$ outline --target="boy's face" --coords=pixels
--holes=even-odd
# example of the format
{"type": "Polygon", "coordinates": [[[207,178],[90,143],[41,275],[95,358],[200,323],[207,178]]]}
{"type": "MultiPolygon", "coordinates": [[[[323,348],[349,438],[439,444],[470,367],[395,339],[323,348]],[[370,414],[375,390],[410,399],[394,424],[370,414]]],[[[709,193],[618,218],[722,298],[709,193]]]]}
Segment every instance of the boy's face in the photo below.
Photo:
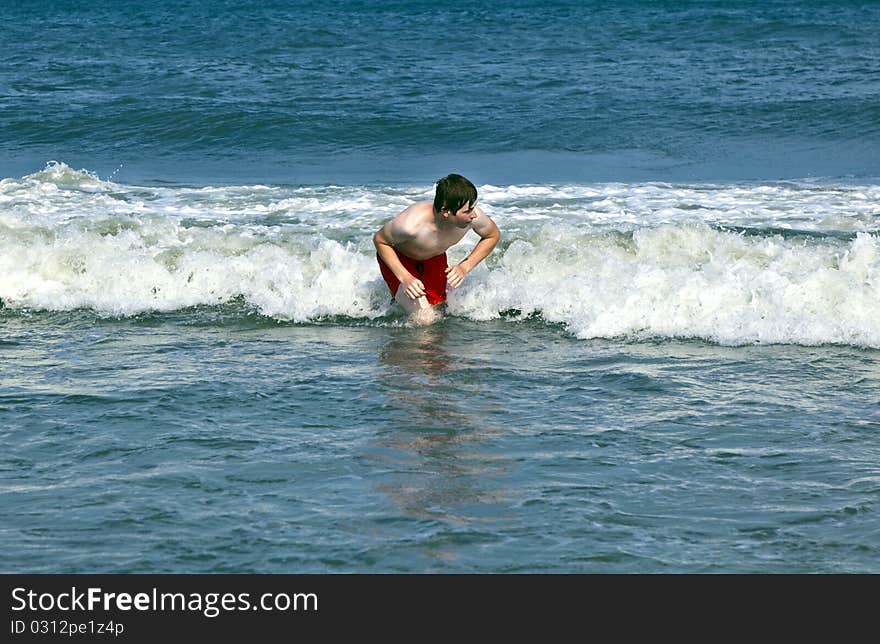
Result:
{"type": "Polygon", "coordinates": [[[446,211],[450,219],[452,219],[455,225],[460,228],[467,228],[477,216],[477,214],[475,210],[476,202],[464,204],[454,215],[446,211]]]}

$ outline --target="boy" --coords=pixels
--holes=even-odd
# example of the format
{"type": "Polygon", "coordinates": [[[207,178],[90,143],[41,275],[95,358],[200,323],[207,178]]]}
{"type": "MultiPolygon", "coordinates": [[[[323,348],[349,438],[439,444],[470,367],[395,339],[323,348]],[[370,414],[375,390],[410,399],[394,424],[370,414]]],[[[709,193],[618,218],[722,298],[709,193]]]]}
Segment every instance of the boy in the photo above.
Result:
{"type": "Polygon", "coordinates": [[[494,222],[476,205],[477,190],[469,180],[459,174],[451,174],[438,181],[433,202],[423,201],[411,205],[386,224],[375,234],[373,239],[381,272],[392,294],[408,313],[413,314],[446,301],[446,283],[457,288],[469,272],[492,251],[500,239],[500,231],[494,222]],[[460,241],[470,229],[482,237],[466,259],[454,266],[448,266],[445,251],[460,241]]]}

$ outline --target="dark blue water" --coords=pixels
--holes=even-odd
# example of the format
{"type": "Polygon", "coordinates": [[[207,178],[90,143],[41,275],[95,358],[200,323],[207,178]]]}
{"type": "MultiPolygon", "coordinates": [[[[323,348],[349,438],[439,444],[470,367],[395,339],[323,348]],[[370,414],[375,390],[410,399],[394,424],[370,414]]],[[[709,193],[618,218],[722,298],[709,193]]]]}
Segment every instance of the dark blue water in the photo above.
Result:
{"type": "Polygon", "coordinates": [[[13,518],[2,527],[4,570],[45,572],[877,572],[880,414],[876,352],[840,347],[721,347],[698,343],[580,342],[540,323],[478,323],[450,318],[429,328],[282,325],[205,310],[118,321],[98,321],[87,315],[6,316],[3,321],[3,512],[13,518]]]}
{"type": "MultiPolygon", "coordinates": [[[[0,572],[880,572],[880,204],[880,2],[157,2],[17,2],[0,12],[0,512],[0,572]],[[451,298],[439,323],[416,328],[391,304],[375,264],[371,233],[451,170],[465,173],[480,187],[480,203],[502,228],[503,243],[451,298]]],[[[460,259],[474,241],[468,238],[449,253],[460,259]]]]}
{"type": "Polygon", "coordinates": [[[53,158],[106,177],[118,169],[119,179],[273,182],[432,181],[454,166],[487,182],[566,180],[770,179],[800,177],[877,176],[880,147],[880,6],[870,2],[449,2],[158,2],[148,3],[15,3],[0,18],[5,63],[0,70],[2,176],[22,176],[53,158]]]}

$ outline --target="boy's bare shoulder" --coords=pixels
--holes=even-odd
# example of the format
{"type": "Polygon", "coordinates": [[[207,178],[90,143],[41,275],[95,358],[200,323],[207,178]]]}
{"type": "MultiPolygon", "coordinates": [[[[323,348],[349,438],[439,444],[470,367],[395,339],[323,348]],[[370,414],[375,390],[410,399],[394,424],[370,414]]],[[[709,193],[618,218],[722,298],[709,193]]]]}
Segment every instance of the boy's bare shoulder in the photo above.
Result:
{"type": "Polygon", "coordinates": [[[394,222],[396,228],[402,232],[407,232],[413,234],[426,223],[433,221],[433,203],[430,201],[423,201],[412,204],[395,217],[394,222]]]}
{"type": "Polygon", "coordinates": [[[407,207],[401,214],[410,217],[420,217],[422,218],[429,217],[433,220],[433,203],[430,201],[419,201],[421,202],[416,202],[407,207]]]}

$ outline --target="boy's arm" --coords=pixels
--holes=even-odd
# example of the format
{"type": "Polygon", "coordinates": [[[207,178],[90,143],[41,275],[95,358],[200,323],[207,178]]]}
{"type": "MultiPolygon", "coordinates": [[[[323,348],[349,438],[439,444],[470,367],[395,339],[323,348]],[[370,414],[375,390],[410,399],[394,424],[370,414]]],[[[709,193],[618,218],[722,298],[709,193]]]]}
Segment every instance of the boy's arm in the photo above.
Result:
{"type": "Polygon", "coordinates": [[[385,224],[373,237],[374,245],[380,258],[403,285],[406,293],[410,298],[415,299],[425,295],[424,284],[407,270],[400,261],[393,246],[404,241],[408,237],[395,224],[395,219],[385,224]]]}
{"type": "Polygon", "coordinates": [[[456,266],[447,267],[446,271],[448,283],[454,287],[458,287],[470,271],[491,253],[500,240],[501,235],[499,229],[492,219],[479,210],[479,215],[474,221],[472,225],[473,230],[482,238],[466,258],[456,266]]]}

